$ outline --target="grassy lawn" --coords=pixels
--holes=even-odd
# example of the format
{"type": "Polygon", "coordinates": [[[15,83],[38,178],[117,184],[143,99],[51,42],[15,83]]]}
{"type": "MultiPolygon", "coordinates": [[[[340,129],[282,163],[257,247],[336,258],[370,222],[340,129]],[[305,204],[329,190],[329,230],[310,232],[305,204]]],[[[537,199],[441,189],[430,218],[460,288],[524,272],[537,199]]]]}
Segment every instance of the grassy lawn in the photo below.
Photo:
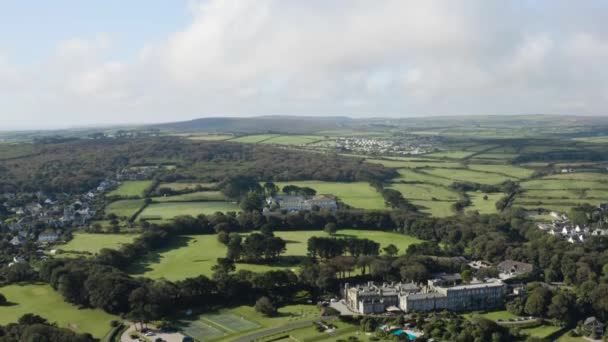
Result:
{"type": "Polygon", "coordinates": [[[230,202],[220,201],[211,201],[207,202],[180,202],[158,203],[152,203],[138,216],[143,219],[152,219],[167,220],[178,216],[187,215],[196,216],[200,214],[210,215],[218,212],[239,211],[239,207],[237,205],[230,202]]]}
{"type": "Polygon", "coordinates": [[[152,181],[147,180],[145,181],[128,181],[124,182],[116,189],[112,191],[107,194],[108,197],[112,197],[114,196],[126,198],[135,197],[143,197],[146,190],[148,190],[153,183],[152,181]]]}
{"type": "Polygon", "coordinates": [[[158,188],[168,188],[174,191],[193,190],[197,190],[195,189],[199,186],[205,188],[215,188],[217,185],[217,183],[209,182],[205,183],[193,182],[184,183],[178,182],[174,182],[172,183],[161,183],[158,188]]]}
{"type": "Polygon", "coordinates": [[[276,184],[281,188],[288,184],[303,187],[309,187],[315,189],[318,194],[331,194],[336,196],[346,204],[356,208],[367,209],[386,209],[384,200],[378,192],[366,182],[354,182],[350,183],[334,182],[312,181],[299,181],[295,182],[277,182],[276,184]]]}
{"type": "Polygon", "coordinates": [[[113,202],[106,206],[105,211],[106,214],[114,214],[119,217],[129,218],[135,214],[139,210],[144,206],[144,199],[135,199],[133,200],[120,200],[113,202]]]}
{"type": "Polygon", "coordinates": [[[521,329],[521,333],[532,337],[541,338],[545,338],[552,334],[561,329],[560,327],[553,326],[547,325],[543,325],[538,327],[533,328],[521,329]]]}
{"type": "Polygon", "coordinates": [[[16,322],[23,314],[30,313],[37,314],[47,319],[51,322],[56,322],[58,326],[68,328],[76,332],[81,333],[87,332],[98,338],[103,337],[110,329],[110,320],[119,319],[119,317],[108,314],[101,310],[82,309],[65,302],[61,296],[48,285],[11,285],[0,288],[0,293],[4,294],[9,302],[14,303],[14,305],[0,307],[0,325],[4,325],[12,322],[16,322]]]}
{"type": "Polygon", "coordinates": [[[475,210],[482,214],[489,214],[496,213],[497,211],[495,204],[500,199],[506,195],[503,193],[492,193],[472,192],[467,193],[471,199],[472,205],[464,209],[467,210],[475,210]],[[487,200],[484,199],[484,196],[487,196],[487,200]]]}
{"type": "Polygon", "coordinates": [[[389,186],[389,188],[400,191],[404,198],[411,200],[432,200],[433,198],[441,200],[450,200],[455,201],[459,199],[460,197],[458,193],[446,187],[429,184],[407,184],[397,183],[389,186]]]}
{"type": "MultiPolygon", "coordinates": [[[[226,247],[217,240],[217,235],[203,235],[183,236],[178,238],[167,248],[150,254],[130,270],[130,273],[156,279],[164,277],[169,280],[178,280],[203,274],[208,276],[212,274],[211,267],[216,264],[217,258],[226,256],[226,247]]],[[[348,237],[367,238],[378,242],[383,247],[394,243],[399,249],[400,253],[404,253],[409,245],[422,241],[410,236],[396,233],[366,230],[356,230],[348,229],[338,231],[336,237],[348,237]]],[[[276,235],[287,241],[285,256],[307,256],[307,242],[310,237],[317,236],[328,236],[324,231],[276,231],[276,235]]],[[[261,265],[237,263],[237,270],[242,269],[258,272],[262,272],[274,269],[288,269],[297,270],[299,260],[280,259],[271,265],[261,265]]]]}
{"type": "Polygon", "coordinates": [[[240,337],[251,334],[256,332],[279,327],[304,320],[311,320],[319,317],[319,311],[317,307],[313,305],[289,305],[279,309],[278,315],[274,317],[267,317],[260,314],[252,307],[248,306],[244,306],[228,309],[222,309],[215,313],[201,315],[195,320],[180,322],[184,325],[183,332],[196,339],[202,341],[210,341],[225,342],[232,341],[240,337]]]}
{"type": "Polygon", "coordinates": [[[123,245],[131,243],[137,236],[136,234],[99,234],[77,233],[79,234],[74,234],[73,239],[64,245],[57,246],[57,249],[60,249],[67,253],[61,254],[70,256],[71,252],[86,252],[94,254],[100,252],[98,251],[104,248],[117,249],[123,245]]]}
{"type": "Polygon", "coordinates": [[[557,342],[587,342],[589,341],[582,337],[575,337],[569,336],[569,332],[564,333],[561,337],[557,339],[557,342]]]}
{"type": "Polygon", "coordinates": [[[465,314],[464,316],[468,318],[475,316],[477,316],[485,318],[494,321],[496,321],[500,319],[504,321],[506,321],[509,319],[515,319],[520,317],[505,310],[501,310],[503,311],[497,311],[484,313],[478,314],[480,313],[465,314]]]}
{"type": "Polygon", "coordinates": [[[179,195],[162,197],[156,197],[152,198],[153,202],[185,202],[208,201],[224,201],[226,198],[221,191],[200,191],[196,192],[179,195]]]}
{"type": "Polygon", "coordinates": [[[463,159],[468,157],[475,153],[476,152],[464,151],[447,151],[445,152],[437,152],[425,155],[425,157],[443,158],[456,159],[463,159]]]}
{"type": "Polygon", "coordinates": [[[443,201],[421,200],[413,200],[412,203],[420,208],[420,211],[431,215],[437,217],[446,217],[451,216],[456,214],[452,209],[452,205],[455,201],[443,201]]]}

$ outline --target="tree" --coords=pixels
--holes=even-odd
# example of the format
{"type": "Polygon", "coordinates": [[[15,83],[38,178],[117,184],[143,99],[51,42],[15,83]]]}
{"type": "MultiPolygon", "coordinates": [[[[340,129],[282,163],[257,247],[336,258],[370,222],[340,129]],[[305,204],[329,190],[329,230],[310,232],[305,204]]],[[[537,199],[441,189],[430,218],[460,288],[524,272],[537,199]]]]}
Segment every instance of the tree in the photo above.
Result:
{"type": "Polygon", "coordinates": [[[331,222],[329,223],[327,223],[324,228],[324,231],[330,235],[334,235],[337,231],[337,227],[335,223],[331,222]]]}
{"type": "Polygon", "coordinates": [[[275,183],[271,182],[266,182],[263,187],[266,195],[269,196],[274,196],[279,192],[279,188],[275,183]]]}
{"type": "Polygon", "coordinates": [[[269,317],[276,315],[277,311],[276,307],[273,304],[269,298],[265,296],[263,296],[258,299],[255,304],[255,309],[256,311],[265,315],[269,317]]]}
{"type": "Polygon", "coordinates": [[[263,201],[262,197],[258,193],[251,191],[249,191],[242,199],[240,203],[240,206],[243,211],[257,211],[262,210],[263,206],[263,201]]]}
{"type": "Polygon", "coordinates": [[[472,279],[472,273],[470,269],[464,269],[460,274],[462,279],[465,283],[469,283],[472,279]]]}
{"type": "Polygon", "coordinates": [[[383,248],[383,250],[387,256],[392,257],[396,256],[398,254],[399,250],[394,244],[389,244],[389,245],[383,248]]]}
{"type": "Polygon", "coordinates": [[[548,316],[554,318],[563,322],[567,325],[575,323],[578,315],[577,312],[575,295],[571,292],[562,291],[553,297],[547,311],[548,316]]]}
{"type": "Polygon", "coordinates": [[[587,214],[583,211],[576,208],[572,208],[574,209],[571,209],[568,215],[569,220],[575,225],[585,226],[588,222],[588,219],[587,214]]]}
{"type": "Polygon", "coordinates": [[[543,317],[547,309],[550,294],[548,290],[544,288],[539,286],[531,292],[526,301],[525,307],[524,309],[526,313],[533,316],[543,317]]]}

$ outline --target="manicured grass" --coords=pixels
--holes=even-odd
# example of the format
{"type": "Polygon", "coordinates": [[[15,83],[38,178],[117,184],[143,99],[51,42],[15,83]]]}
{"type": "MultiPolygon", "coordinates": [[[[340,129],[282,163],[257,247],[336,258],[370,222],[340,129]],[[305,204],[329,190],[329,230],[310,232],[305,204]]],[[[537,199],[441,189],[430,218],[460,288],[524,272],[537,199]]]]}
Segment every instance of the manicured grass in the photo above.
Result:
{"type": "Polygon", "coordinates": [[[292,145],[299,145],[308,144],[317,141],[323,140],[325,138],[321,136],[301,135],[281,135],[264,141],[261,143],[265,144],[269,144],[292,145]]]}
{"type": "Polygon", "coordinates": [[[66,252],[86,252],[94,254],[99,252],[102,248],[117,249],[123,245],[131,243],[138,235],[132,234],[99,234],[77,233],[79,234],[74,234],[73,239],[66,244],[57,246],[57,249],[60,249],[66,252]]]}
{"type": "Polygon", "coordinates": [[[135,199],[133,200],[120,200],[113,202],[106,206],[105,211],[106,214],[114,214],[118,216],[118,217],[129,218],[135,214],[139,210],[144,206],[145,202],[143,199],[135,199]]]}
{"type": "Polygon", "coordinates": [[[471,210],[475,210],[482,214],[489,214],[496,213],[497,211],[495,204],[500,199],[506,195],[503,193],[493,193],[471,192],[467,193],[471,199],[472,205],[466,208],[465,207],[465,211],[471,210]],[[487,196],[488,200],[484,200],[484,196],[487,196]]]}
{"type": "MultiPolygon", "coordinates": [[[[255,324],[257,328],[250,325],[252,329],[242,330],[229,330],[216,325],[216,329],[219,330],[221,335],[213,338],[214,341],[221,342],[225,342],[232,341],[240,337],[248,335],[256,332],[283,326],[301,321],[314,319],[320,316],[318,308],[313,305],[290,305],[278,309],[278,315],[274,317],[266,317],[255,311],[254,307],[246,306],[220,310],[217,314],[238,319],[242,318],[251,324],[255,324]]],[[[210,336],[206,335],[197,334],[201,329],[191,329],[191,326],[209,325],[208,318],[214,319],[213,315],[201,315],[197,320],[181,322],[186,325],[184,332],[196,339],[202,341],[208,341],[210,336]]]]}
{"type": "Polygon", "coordinates": [[[547,325],[543,325],[538,327],[533,328],[521,329],[520,331],[521,333],[532,337],[541,338],[545,338],[556,332],[562,328],[554,326],[547,325]]]}
{"type": "Polygon", "coordinates": [[[389,186],[389,188],[400,191],[404,197],[409,200],[432,200],[433,198],[441,200],[458,200],[460,197],[458,193],[446,187],[430,184],[409,184],[397,183],[389,186]]]}
{"type": "Polygon", "coordinates": [[[515,178],[493,173],[472,171],[464,169],[441,169],[433,169],[425,170],[426,173],[439,177],[441,177],[452,180],[452,182],[457,181],[469,182],[492,185],[493,184],[499,184],[505,181],[510,180],[514,180],[515,178]]]}
{"type": "Polygon", "coordinates": [[[295,182],[277,182],[276,184],[281,188],[288,184],[303,187],[309,187],[315,189],[318,194],[331,194],[337,196],[342,202],[355,208],[368,209],[386,209],[384,201],[382,197],[372,186],[365,182],[354,182],[350,183],[334,182],[310,181],[297,181],[295,182]]]}
{"type": "Polygon", "coordinates": [[[114,196],[126,198],[137,197],[143,197],[146,190],[148,190],[152,185],[152,181],[147,180],[145,181],[128,181],[124,182],[116,189],[108,193],[107,196],[110,197],[114,196]]]}
{"type": "Polygon", "coordinates": [[[276,134],[261,134],[257,135],[249,135],[236,138],[230,140],[228,140],[232,142],[249,143],[257,143],[279,136],[276,134]]]}
{"type": "Polygon", "coordinates": [[[465,315],[465,317],[479,316],[490,320],[496,321],[500,319],[504,321],[506,321],[509,319],[515,319],[521,317],[504,310],[501,311],[497,311],[484,313],[480,314],[476,313],[470,314],[465,315]]]}
{"type": "Polygon", "coordinates": [[[152,198],[153,202],[185,202],[208,201],[222,201],[226,199],[222,192],[218,191],[200,191],[196,192],[173,196],[157,197],[152,198]]]}
{"type": "Polygon", "coordinates": [[[517,178],[521,179],[530,177],[534,172],[534,170],[524,168],[510,165],[503,165],[481,164],[469,164],[468,168],[472,170],[496,173],[500,174],[504,174],[508,176],[517,178]]]}
{"type": "Polygon", "coordinates": [[[434,184],[448,186],[454,182],[451,179],[433,176],[422,171],[415,171],[402,169],[398,171],[401,176],[400,178],[395,179],[395,181],[416,182],[434,184]]]}
{"type": "Polygon", "coordinates": [[[16,322],[21,316],[27,313],[33,313],[42,316],[51,322],[55,322],[61,327],[68,328],[79,333],[83,333],[87,332],[98,338],[103,337],[110,329],[110,320],[119,319],[119,317],[108,314],[101,310],[97,309],[81,309],[75,306],[65,302],[61,295],[56,292],[48,285],[10,285],[0,288],[0,292],[6,296],[8,301],[15,305],[4,306],[0,306],[0,325],[4,325],[12,322],[16,322]]]}
{"type": "Polygon", "coordinates": [[[557,339],[557,342],[587,342],[589,341],[582,337],[575,337],[569,336],[569,332],[564,333],[561,337],[557,339]]]}
{"type": "MultiPolygon", "coordinates": [[[[216,264],[217,258],[225,257],[227,248],[217,240],[217,235],[206,235],[184,236],[178,238],[167,248],[150,254],[130,270],[133,274],[155,279],[164,277],[169,280],[178,280],[203,274],[208,276],[212,274],[211,267],[216,264]]],[[[346,229],[338,231],[336,237],[348,237],[367,238],[378,242],[382,247],[392,244],[396,245],[403,254],[409,245],[421,242],[422,241],[410,236],[396,233],[379,231],[346,229]]],[[[324,231],[278,231],[274,234],[287,241],[285,256],[307,256],[307,242],[310,237],[317,236],[328,236],[324,231]]],[[[272,265],[260,265],[237,263],[237,270],[242,269],[258,272],[262,272],[274,269],[288,269],[296,270],[298,265],[282,263],[282,259],[272,265]]]]}
{"type": "Polygon", "coordinates": [[[187,183],[176,182],[172,183],[161,183],[158,188],[168,188],[174,191],[192,190],[196,190],[199,186],[203,188],[208,188],[212,189],[217,187],[217,183],[201,183],[191,182],[187,183]]]}
{"type": "Polygon", "coordinates": [[[234,203],[222,201],[209,201],[207,202],[184,202],[152,203],[139,215],[139,218],[144,219],[152,220],[156,219],[161,220],[166,220],[185,215],[196,216],[200,214],[210,215],[218,212],[239,211],[239,207],[234,203]]]}

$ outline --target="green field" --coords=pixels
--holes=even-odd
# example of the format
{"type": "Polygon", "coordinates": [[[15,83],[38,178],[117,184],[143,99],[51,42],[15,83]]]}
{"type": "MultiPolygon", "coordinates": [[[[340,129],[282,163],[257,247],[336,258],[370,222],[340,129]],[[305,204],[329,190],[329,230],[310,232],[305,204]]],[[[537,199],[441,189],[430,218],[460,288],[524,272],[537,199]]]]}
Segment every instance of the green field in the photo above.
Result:
{"type": "Polygon", "coordinates": [[[152,198],[152,202],[186,202],[209,201],[224,201],[226,198],[221,191],[200,191],[196,192],[173,196],[157,197],[152,198]]]}
{"type": "Polygon", "coordinates": [[[475,210],[482,214],[492,214],[498,212],[495,205],[498,200],[506,195],[503,193],[490,193],[472,192],[468,193],[472,203],[469,207],[465,208],[465,211],[471,210],[475,210]],[[484,196],[487,196],[488,200],[484,200],[484,196]]]}
{"type": "Polygon", "coordinates": [[[83,252],[95,254],[104,248],[117,249],[123,245],[131,243],[138,235],[132,234],[96,234],[78,233],[74,235],[72,240],[65,244],[57,246],[57,249],[61,249],[68,255],[72,254],[71,252],[83,252]]]}
{"type": "Polygon", "coordinates": [[[32,313],[37,314],[47,319],[51,322],[56,322],[58,326],[68,328],[79,333],[83,333],[87,332],[98,338],[102,338],[110,329],[110,321],[120,318],[119,317],[108,314],[101,310],[97,309],[82,309],[65,302],[62,296],[57,293],[48,285],[11,285],[0,288],[0,292],[6,296],[8,301],[15,305],[4,306],[0,306],[0,325],[4,325],[12,322],[16,322],[21,316],[27,313],[32,313]]]}
{"type": "Polygon", "coordinates": [[[145,202],[143,199],[135,199],[131,200],[120,200],[113,202],[106,206],[105,211],[106,214],[114,214],[119,217],[128,218],[132,217],[134,214],[144,206],[145,202]]]}
{"type": "MultiPolygon", "coordinates": [[[[217,235],[197,235],[195,236],[183,236],[175,240],[169,247],[149,255],[131,270],[131,273],[155,279],[163,277],[170,280],[178,280],[203,274],[208,276],[212,274],[211,267],[216,264],[217,258],[226,256],[226,247],[217,240],[217,235]]],[[[396,233],[366,230],[349,230],[339,230],[336,237],[350,237],[367,238],[378,242],[383,247],[394,243],[399,249],[403,254],[409,245],[421,242],[422,241],[410,236],[396,233]]],[[[275,235],[287,241],[285,256],[307,256],[307,242],[310,237],[317,236],[328,236],[324,231],[276,231],[275,235]]],[[[297,269],[297,264],[285,263],[281,259],[272,265],[237,264],[237,269],[244,269],[256,272],[263,272],[268,270],[289,268],[293,270],[297,269]]]]}
{"type": "Polygon", "coordinates": [[[433,169],[425,170],[425,173],[438,177],[442,177],[448,179],[452,181],[459,181],[468,182],[491,185],[498,184],[508,180],[513,180],[516,178],[505,176],[500,174],[485,172],[480,172],[463,169],[441,169],[433,169]]]}
{"type": "Polygon", "coordinates": [[[446,187],[430,184],[412,184],[397,183],[389,185],[389,188],[400,191],[404,197],[409,200],[434,200],[432,199],[455,201],[459,199],[460,197],[458,193],[446,187]]]}
{"type": "Polygon", "coordinates": [[[29,155],[33,153],[34,149],[32,144],[26,143],[17,144],[7,143],[0,143],[0,160],[4,160],[8,159],[17,158],[29,155]]]}
{"type": "Polygon", "coordinates": [[[325,139],[321,136],[303,135],[281,135],[264,141],[261,143],[266,144],[292,145],[302,145],[311,143],[325,139]]]}
{"type": "Polygon", "coordinates": [[[144,210],[138,217],[142,219],[153,220],[168,220],[178,216],[188,215],[193,216],[197,216],[200,214],[210,215],[218,212],[239,211],[239,207],[234,203],[222,201],[209,201],[207,202],[177,202],[157,203],[153,203],[148,206],[144,210]]]}
{"type": "Polygon", "coordinates": [[[510,165],[502,165],[480,164],[469,164],[468,168],[475,171],[491,172],[494,173],[503,174],[512,177],[521,179],[530,177],[534,172],[534,170],[524,168],[510,165]]]}
{"type": "Polygon", "coordinates": [[[215,313],[201,315],[195,320],[185,321],[180,321],[183,326],[182,331],[186,334],[200,341],[210,341],[225,342],[232,341],[240,337],[251,334],[256,332],[283,326],[305,320],[310,320],[319,317],[319,311],[317,307],[313,305],[290,305],[279,308],[278,313],[275,317],[266,317],[255,311],[253,307],[244,306],[228,309],[222,309],[215,313]]]}
{"type": "Polygon", "coordinates": [[[415,171],[403,169],[397,171],[402,177],[395,179],[395,181],[414,182],[433,184],[447,186],[451,185],[454,182],[451,180],[446,178],[438,177],[431,175],[421,171],[415,171]]]}
{"type": "Polygon", "coordinates": [[[366,162],[371,163],[381,164],[387,167],[396,168],[423,168],[428,167],[451,168],[458,168],[463,167],[463,164],[457,162],[447,161],[441,161],[426,159],[428,160],[420,159],[404,160],[382,159],[366,159],[366,162]]]}
{"type": "Polygon", "coordinates": [[[208,188],[212,189],[217,187],[217,183],[209,183],[187,182],[189,183],[183,182],[185,183],[179,182],[176,182],[172,183],[161,183],[158,188],[168,188],[174,191],[195,190],[198,188],[196,187],[208,188]]]}
{"type": "Polygon", "coordinates": [[[207,134],[192,134],[187,136],[188,139],[197,141],[218,141],[227,140],[233,138],[233,136],[231,135],[225,135],[217,134],[219,135],[207,134]]]}
{"type": "Polygon", "coordinates": [[[543,339],[560,330],[561,328],[556,326],[546,325],[542,325],[538,327],[522,329],[520,331],[521,333],[529,336],[543,339]]]}
{"type": "Polygon", "coordinates": [[[259,143],[264,141],[279,136],[276,134],[260,134],[258,135],[249,135],[236,138],[230,140],[228,140],[232,142],[247,143],[259,143]]]}
{"type": "Polygon", "coordinates": [[[357,182],[349,183],[333,182],[311,181],[298,181],[294,182],[277,182],[276,184],[281,188],[287,185],[294,185],[302,187],[309,187],[315,189],[318,194],[331,194],[336,196],[344,203],[355,208],[368,209],[386,209],[384,201],[382,197],[372,186],[365,182],[357,182]]]}
{"type": "Polygon", "coordinates": [[[116,189],[112,191],[107,194],[108,197],[120,197],[124,198],[143,197],[146,191],[152,186],[153,182],[147,180],[145,181],[128,181],[124,182],[116,189]]]}

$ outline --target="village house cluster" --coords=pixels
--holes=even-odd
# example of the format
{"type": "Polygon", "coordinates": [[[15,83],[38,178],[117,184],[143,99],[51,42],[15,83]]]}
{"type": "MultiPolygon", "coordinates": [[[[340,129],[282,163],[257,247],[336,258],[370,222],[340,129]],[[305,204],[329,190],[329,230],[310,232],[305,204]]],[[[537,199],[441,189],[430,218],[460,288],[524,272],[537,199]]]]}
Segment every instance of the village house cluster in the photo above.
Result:
{"type": "Polygon", "coordinates": [[[368,154],[384,154],[407,155],[415,155],[427,153],[434,147],[430,144],[426,143],[401,142],[393,140],[386,140],[367,138],[345,137],[341,137],[336,140],[336,148],[344,151],[368,154]]]}
{"type": "MultiPolygon", "coordinates": [[[[580,243],[584,242],[586,238],[596,236],[608,236],[608,229],[602,228],[593,228],[586,226],[574,225],[568,220],[567,216],[556,212],[551,212],[550,214],[553,219],[552,223],[541,223],[537,224],[537,228],[551,235],[561,237],[572,243],[580,243]]],[[[608,213],[608,203],[604,203],[597,208],[603,213],[608,213]]]]}
{"type": "Polygon", "coordinates": [[[507,288],[506,284],[498,279],[489,279],[482,281],[474,280],[467,284],[463,283],[461,276],[457,274],[442,274],[436,274],[423,287],[413,283],[382,284],[378,285],[372,282],[366,284],[353,286],[346,283],[343,290],[344,302],[350,310],[362,314],[380,314],[388,312],[421,312],[439,310],[462,311],[487,310],[500,307],[503,303],[507,288]]]}
{"type": "Polygon", "coordinates": [[[323,194],[325,195],[308,196],[294,195],[278,195],[273,197],[269,197],[265,200],[268,207],[264,208],[264,214],[275,209],[285,210],[289,212],[309,211],[316,207],[317,208],[333,211],[337,210],[337,202],[335,196],[323,194]]]}

